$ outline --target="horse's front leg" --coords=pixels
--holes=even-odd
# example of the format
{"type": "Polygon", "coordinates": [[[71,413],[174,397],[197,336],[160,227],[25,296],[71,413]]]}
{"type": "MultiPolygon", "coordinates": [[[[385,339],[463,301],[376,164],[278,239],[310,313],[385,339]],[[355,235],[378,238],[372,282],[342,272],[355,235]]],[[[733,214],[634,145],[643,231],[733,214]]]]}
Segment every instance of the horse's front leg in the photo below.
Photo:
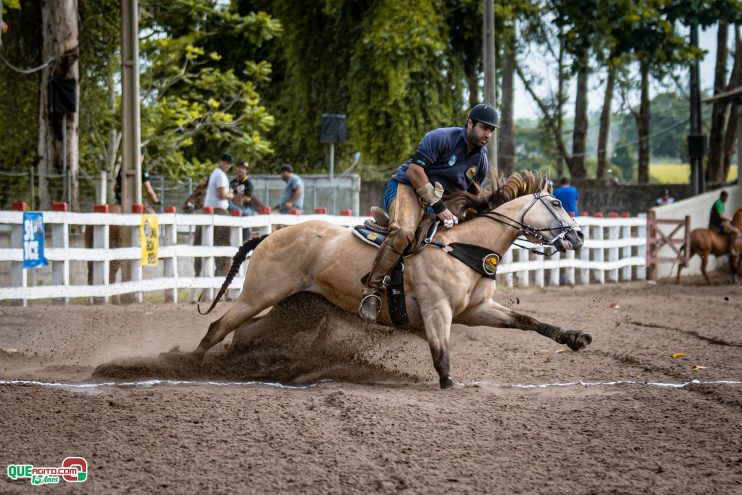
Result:
{"type": "Polygon", "coordinates": [[[453,381],[450,376],[449,350],[448,346],[452,317],[452,310],[446,303],[440,303],[429,311],[423,311],[423,320],[425,328],[426,337],[430,347],[434,366],[439,375],[439,381],[441,389],[446,389],[453,386],[453,381]]]}
{"type": "Polygon", "coordinates": [[[566,345],[573,351],[577,351],[591,344],[592,338],[589,334],[578,330],[570,330],[540,322],[534,318],[514,311],[490,300],[468,309],[456,318],[454,322],[470,326],[483,326],[513,328],[534,331],[559,343],[566,345]]]}

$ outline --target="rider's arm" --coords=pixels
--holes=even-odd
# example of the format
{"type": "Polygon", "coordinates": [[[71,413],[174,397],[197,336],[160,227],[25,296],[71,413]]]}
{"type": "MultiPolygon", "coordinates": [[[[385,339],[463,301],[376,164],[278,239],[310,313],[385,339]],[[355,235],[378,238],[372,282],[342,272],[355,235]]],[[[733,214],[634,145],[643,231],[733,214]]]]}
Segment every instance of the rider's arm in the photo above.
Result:
{"type": "Polygon", "coordinates": [[[419,197],[423,200],[424,203],[432,207],[435,213],[443,220],[447,220],[455,222],[456,224],[457,220],[454,216],[448,209],[446,205],[441,198],[442,194],[442,190],[437,189],[431,184],[423,167],[411,162],[408,167],[406,174],[419,197]]]}

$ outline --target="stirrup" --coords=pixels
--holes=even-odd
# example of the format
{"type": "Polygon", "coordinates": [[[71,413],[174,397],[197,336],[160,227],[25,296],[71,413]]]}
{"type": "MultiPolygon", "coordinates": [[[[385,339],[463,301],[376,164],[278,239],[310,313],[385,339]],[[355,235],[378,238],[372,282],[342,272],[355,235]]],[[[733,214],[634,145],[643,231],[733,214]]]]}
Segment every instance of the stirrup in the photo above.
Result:
{"type": "Polygon", "coordinates": [[[375,322],[381,309],[382,302],[380,297],[375,292],[364,296],[361,301],[359,308],[359,315],[364,321],[375,322]]]}

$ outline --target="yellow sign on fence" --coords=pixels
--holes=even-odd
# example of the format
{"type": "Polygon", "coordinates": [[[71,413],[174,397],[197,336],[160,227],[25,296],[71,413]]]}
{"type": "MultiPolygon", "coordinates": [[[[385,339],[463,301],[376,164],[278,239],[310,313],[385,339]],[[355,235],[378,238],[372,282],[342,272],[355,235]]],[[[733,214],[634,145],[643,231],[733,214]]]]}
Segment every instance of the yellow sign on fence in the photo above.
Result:
{"type": "Polygon", "coordinates": [[[140,242],[142,250],[141,261],[142,266],[158,266],[158,254],[159,236],[158,219],[156,215],[142,215],[140,229],[140,242]]]}

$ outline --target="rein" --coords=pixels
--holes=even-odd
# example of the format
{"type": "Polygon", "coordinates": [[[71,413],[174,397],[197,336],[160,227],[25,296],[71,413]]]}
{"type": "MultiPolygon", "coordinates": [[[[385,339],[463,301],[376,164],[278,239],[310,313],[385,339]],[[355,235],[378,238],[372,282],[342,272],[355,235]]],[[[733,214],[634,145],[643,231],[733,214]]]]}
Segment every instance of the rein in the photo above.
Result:
{"type": "Polygon", "coordinates": [[[516,246],[527,249],[536,254],[549,257],[554,255],[557,251],[554,245],[555,243],[574,230],[574,227],[563,222],[550,203],[543,198],[550,194],[533,193],[533,199],[521,216],[520,220],[516,220],[509,217],[494,210],[489,210],[476,216],[484,217],[519,231],[521,235],[525,237],[530,236],[538,240],[537,246],[549,246],[555,249],[553,253],[548,253],[514,243],[516,246]],[[560,225],[553,227],[535,228],[525,223],[525,217],[528,212],[538,202],[544,205],[554,218],[560,225]],[[541,232],[561,231],[550,241],[541,234],[541,232]]]}

